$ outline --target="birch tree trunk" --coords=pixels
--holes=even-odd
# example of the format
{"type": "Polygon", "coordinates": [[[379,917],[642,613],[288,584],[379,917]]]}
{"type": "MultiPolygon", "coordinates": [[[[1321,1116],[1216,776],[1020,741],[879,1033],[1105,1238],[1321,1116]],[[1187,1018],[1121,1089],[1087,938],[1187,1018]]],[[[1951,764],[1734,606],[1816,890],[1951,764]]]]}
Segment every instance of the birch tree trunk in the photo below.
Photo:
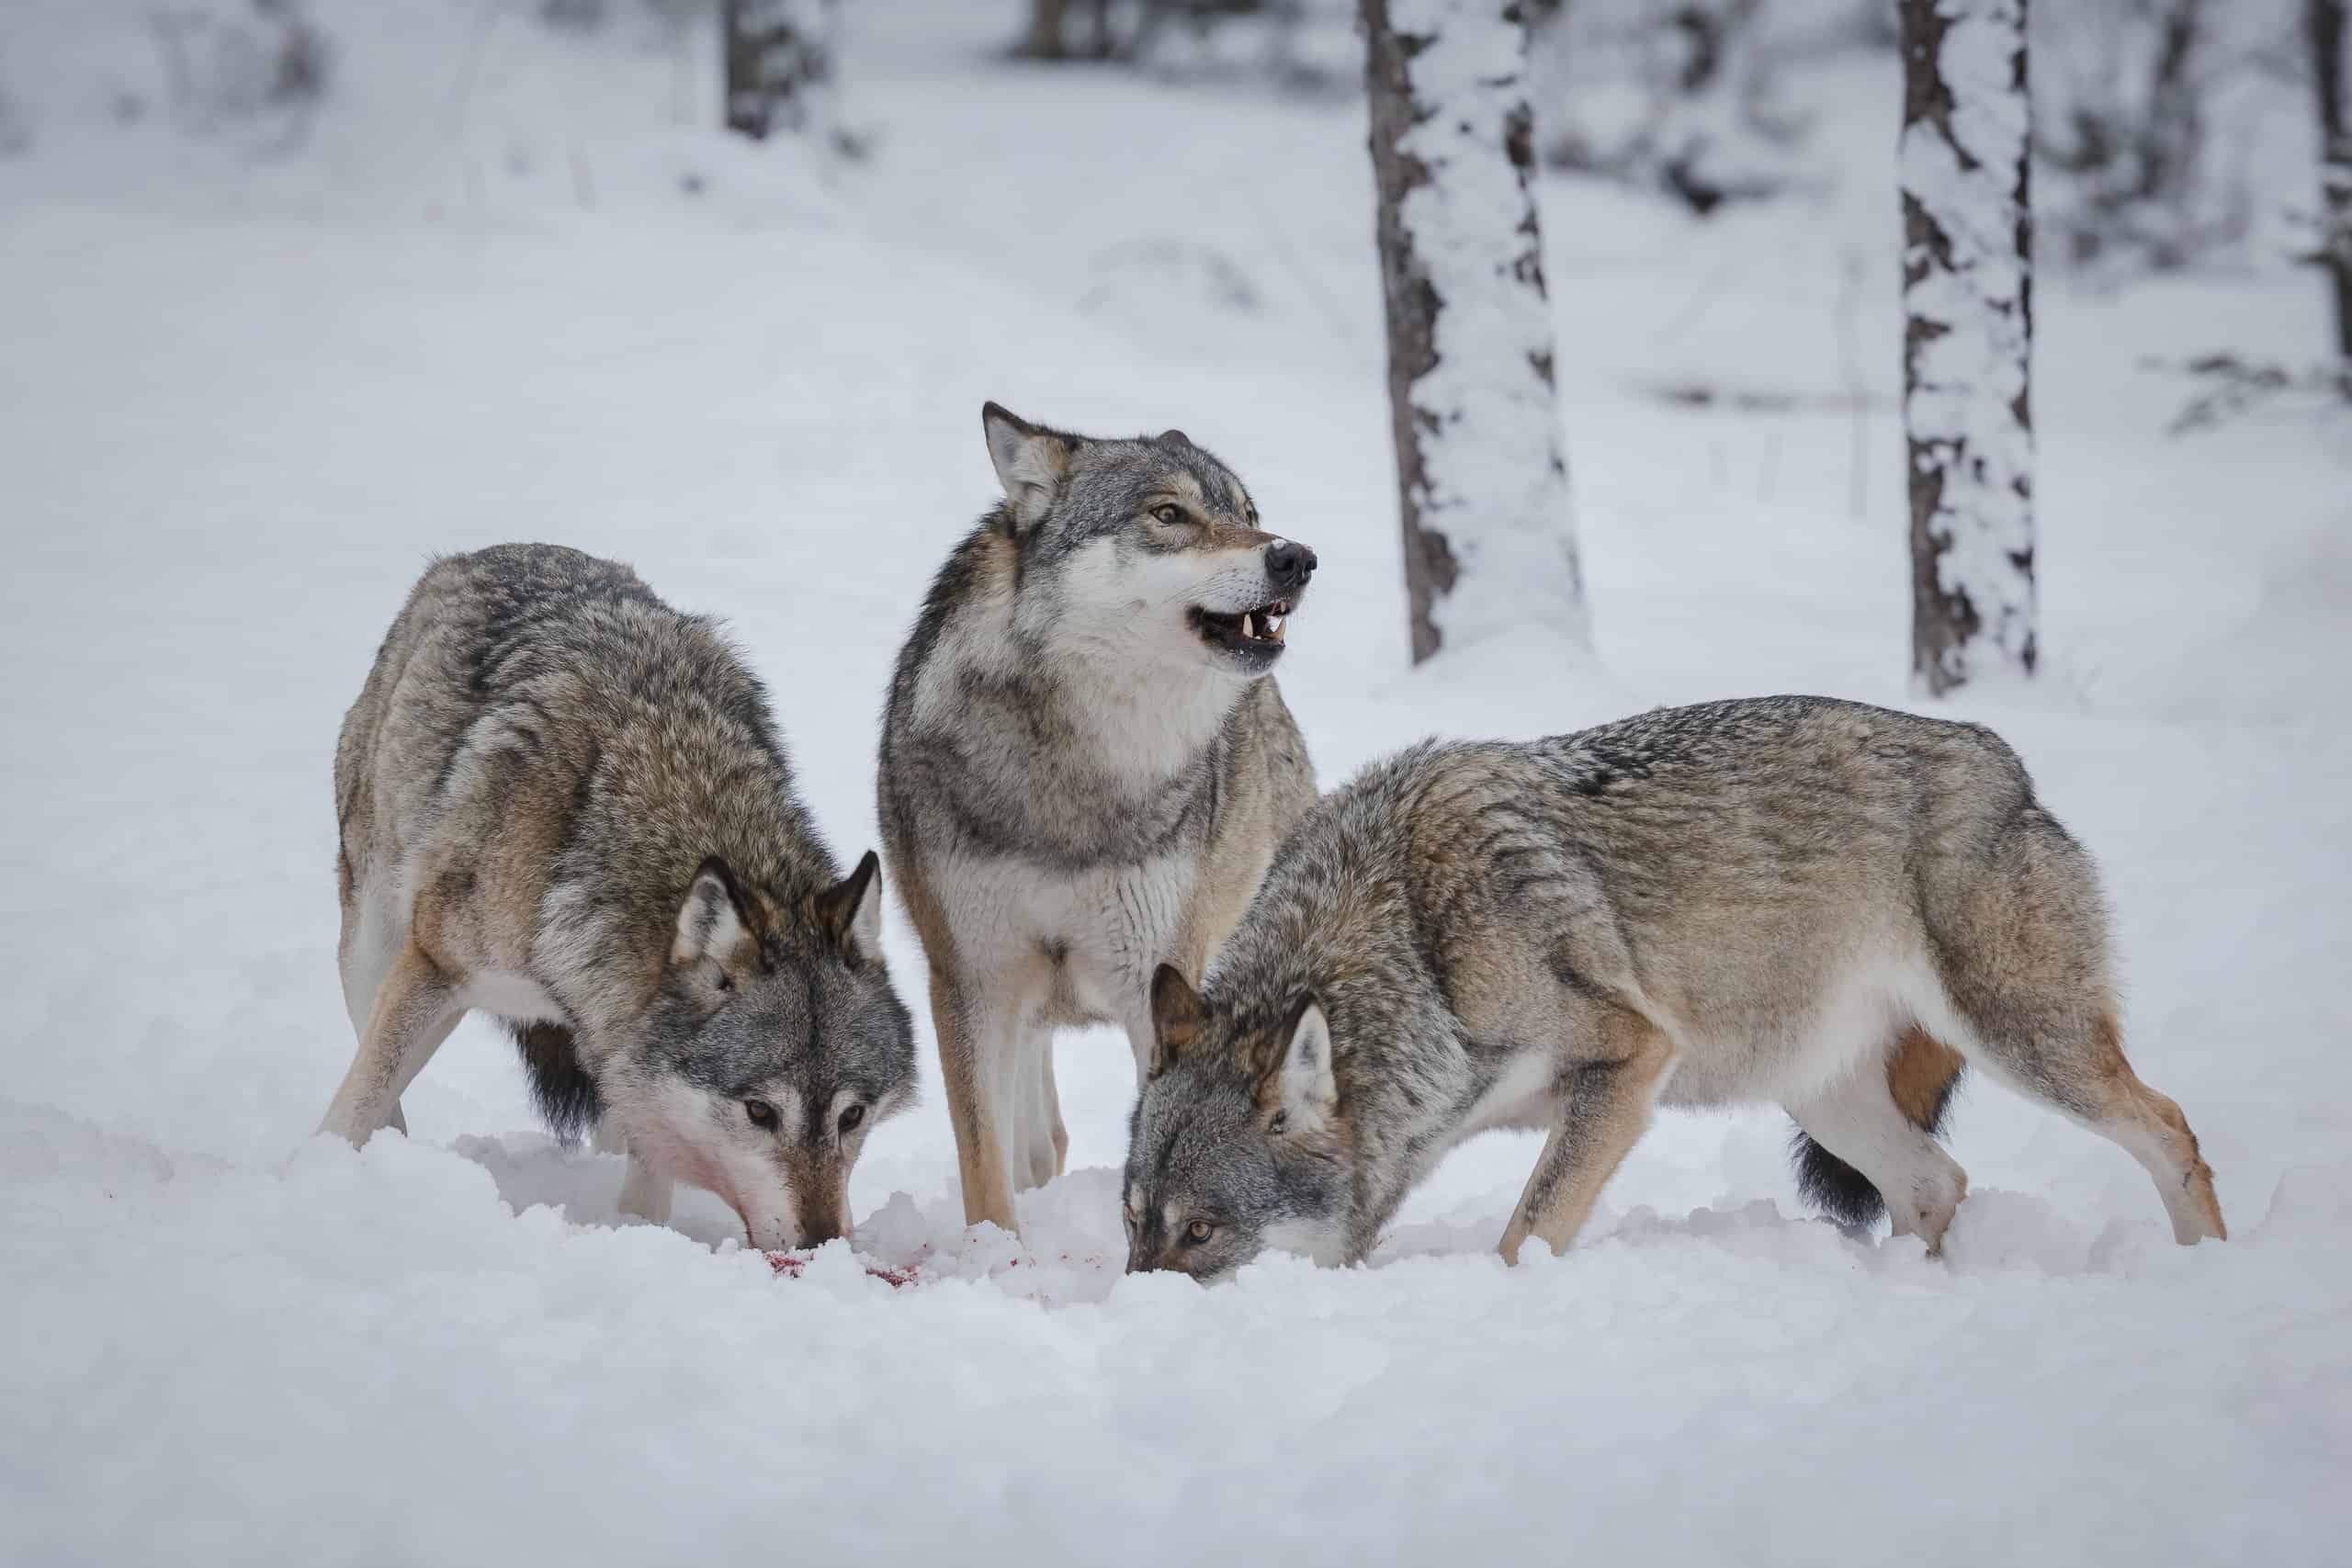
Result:
{"type": "Polygon", "coordinates": [[[722,15],[727,128],[759,141],[775,132],[825,130],[831,118],[833,0],[724,0],[722,15]]]}
{"type": "Polygon", "coordinates": [[[1996,673],[2029,677],[2036,667],[2036,590],[2029,380],[2031,261],[2025,0],[1901,0],[1900,27],[1905,73],[1905,117],[1899,156],[1905,243],[1905,416],[1909,462],[1916,680],[1935,695],[1996,673]]]}
{"type": "Polygon", "coordinates": [[[1554,344],[1534,199],[1532,120],[1522,80],[1527,39],[1519,0],[1362,0],[1389,360],[1389,386],[1414,660],[1511,625],[1541,624],[1586,647],[1589,636],[1554,385],[1554,344]]]}
{"type": "Polygon", "coordinates": [[[2346,93],[2346,9],[2345,0],[2307,0],[2307,29],[2312,52],[2321,148],[2321,264],[2330,281],[2335,321],[2337,355],[2352,363],[2352,106],[2347,106],[2346,93]]]}

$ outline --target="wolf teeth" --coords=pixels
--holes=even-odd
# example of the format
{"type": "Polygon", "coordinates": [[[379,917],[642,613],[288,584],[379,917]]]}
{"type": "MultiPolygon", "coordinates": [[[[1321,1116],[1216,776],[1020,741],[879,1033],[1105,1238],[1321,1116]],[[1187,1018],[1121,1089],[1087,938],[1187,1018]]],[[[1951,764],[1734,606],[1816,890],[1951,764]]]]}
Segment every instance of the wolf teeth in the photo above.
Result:
{"type": "Polygon", "coordinates": [[[1269,616],[1267,623],[1267,631],[1272,639],[1281,643],[1284,637],[1284,622],[1281,616],[1269,616]]]}
{"type": "Polygon", "coordinates": [[[1255,637],[1251,612],[1245,611],[1242,615],[1240,624],[1241,635],[1246,638],[1255,637]]]}

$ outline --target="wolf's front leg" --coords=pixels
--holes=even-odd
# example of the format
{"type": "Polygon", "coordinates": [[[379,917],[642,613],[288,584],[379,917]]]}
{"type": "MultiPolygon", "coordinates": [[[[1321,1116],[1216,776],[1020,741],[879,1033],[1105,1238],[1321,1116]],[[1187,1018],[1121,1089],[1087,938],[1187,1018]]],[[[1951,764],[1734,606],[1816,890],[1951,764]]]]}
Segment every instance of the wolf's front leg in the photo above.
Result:
{"type": "Polygon", "coordinates": [[[1609,1014],[1593,1043],[1600,1059],[1577,1062],[1566,1070],[1565,1089],[1557,1100],[1553,1128],[1499,1247],[1504,1260],[1515,1264],[1528,1236],[1538,1236],[1556,1253],[1564,1252],[1581,1226],[1603,1187],[1646,1126],[1653,1102],[1675,1060],[1671,1043],[1654,1024],[1634,1013],[1621,1011],[1609,1014]]]}
{"type": "Polygon", "coordinates": [[[377,1131],[400,1120],[400,1097],[454,1028],[463,1013],[453,981],[412,942],[404,946],[378,992],[354,1060],[320,1127],[359,1145],[377,1131]]]}
{"type": "Polygon", "coordinates": [[[630,1153],[616,1204],[619,1213],[665,1226],[671,1219],[674,1185],[637,1155],[630,1153]]]}
{"type": "Polygon", "coordinates": [[[981,999],[970,997],[934,964],[931,973],[930,996],[944,1082],[958,1154],[959,1176],[967,1225],[988,1221],[1017,1235],[1011,1176],[1011,1107],[1000,1099],[1009,1055],[1014,1044],[1008,1008],[988,1008],[981,999]]]}
{"type": "Polygon", "coordinates": [[[1051,1030],[1041,1030],[1035,1039],[1025,1042],[1030,1053],[1025,1058],[1024,1092],[1031,1107],[1022,1124],[1026,1179],[1021,1184],[1023,1190],[1044,1185],[1060,1177],[1066,1166],[1068,1134],[1060,1113],[1053,1067],[1054,1038],[1051,1030]]]}

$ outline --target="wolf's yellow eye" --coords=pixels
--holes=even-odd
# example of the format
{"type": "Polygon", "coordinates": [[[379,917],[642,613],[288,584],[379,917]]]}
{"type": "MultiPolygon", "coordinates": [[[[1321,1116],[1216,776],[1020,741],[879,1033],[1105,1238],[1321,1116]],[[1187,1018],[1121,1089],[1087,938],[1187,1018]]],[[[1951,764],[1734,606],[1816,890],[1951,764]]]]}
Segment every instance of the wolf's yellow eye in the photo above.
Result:
{"type": "Polygon", "coordinates": [[[1204,1220],[1194,1220],[1186,1226],[1184,1235],[1186,1242],[1193,1246],[1204,1245],[1215,1233],[1215,1226],[1204,1220]]]}
{"type": "Polygon", "coordinates": [[[777,1114],[772,1105],[763,1100],[754,1099],[744,1101],[744,1107],[747,1116],[753,1124],[763,1129],[772,1129],[777,1124],[777,1114]]]}
{"type": "Polygon", "coordinates": [[[1173,525],[1185,522],[1185,514],[1182,508],[1173,504],[1162,504],[1152,509],[1151,516],[1163,524],[1173,525]]]}

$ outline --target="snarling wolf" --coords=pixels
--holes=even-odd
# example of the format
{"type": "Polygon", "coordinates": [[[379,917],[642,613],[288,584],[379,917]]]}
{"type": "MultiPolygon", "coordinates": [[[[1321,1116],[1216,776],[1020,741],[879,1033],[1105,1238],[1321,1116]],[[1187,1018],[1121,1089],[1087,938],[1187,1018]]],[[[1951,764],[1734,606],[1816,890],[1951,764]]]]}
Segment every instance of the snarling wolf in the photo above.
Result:
{"type": "Polygon", "coordinates": [[[842,877],[801,803],[762,687],[710,622],[671,610],[628,568],[554,546],[510,545],[436,561],[412,591],[342,728],[335,761],[343,988],[359,1048],[323,1126],[355,1142],[403,1121],[399,1098],[468,1009],[495,1015],[514,1032],[544,1115],[567,1139],[591,1128],[629,1154],[621,1207],[662,1221],[679,1179],[715,1191],[737,1210],[752,1246],[790,1248],[843,1234],[847,1175],[870,1128],[913,1099],[911,1021],[892,990],[878,942],[882,891],[875,854],[842,877]]]}
{"type": "Polygon", "coordinates": [[[1053,1028],[1104,1021],[1125,1028],[1140,1069],[1150,1046],[1148,981],[1163,962],[1198,973],[1241,913],[1282,835],[1316,798],[1312,768],[1271,672],[1317,560],[1306,547],[1261,530],[1253,500],[1231,470],[1177,430],[1131,440],[1092,439],[1031,424],[989,403],[982,425],[1004,498],[956,548],[935,580],[898,665],[883,724],[878,807],[892,876],[922,936],[967,1220],[1014,1228],[1013,1193],[1055,1178],[1068,1148],[1051,1070],[1053,1028]]]}
{"type": "Polygon", "coordinates": [[[1499,1247],[1514,1261],[1530,1236],[1564,1250],[1657,1103],[1689,1107],[1777,1100],[1810,1137],[1882,1194],[1895,1228],[1938,1249],[1967,1184],[1931,1134],[1962,1061],[2109,1137],[2149,1170],[2180,1243],[2225,1235],[2209,1169],[2180,1109],[2135,1076],[2121,1049],[2103,903],[2090,857],[2040,805],[2019,759],[1990,730],[1823,698],[1784,697],[1669,709],[1538,743],[1424,743],[1372,768],[1322,803],[1286,840],[1260,893],[1197,992],[1179,966],[1159,969],[1153,986],[1155,1055],[1134,1117],[1124,1183],[1130,1266],[1221,1278],[1270,1245],[1336,1263],[1363,1258],[1408,1191],[1450,1147],[1487,1127],[1544,1128],[1549,1135],[1499,1247]]]}

